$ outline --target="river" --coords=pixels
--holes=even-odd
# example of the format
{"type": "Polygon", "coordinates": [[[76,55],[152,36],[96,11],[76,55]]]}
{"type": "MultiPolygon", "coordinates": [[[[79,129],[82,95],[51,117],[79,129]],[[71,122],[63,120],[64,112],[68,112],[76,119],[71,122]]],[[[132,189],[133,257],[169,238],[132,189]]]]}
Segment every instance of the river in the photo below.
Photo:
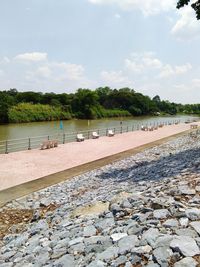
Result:
{"type": "Polygon", "coordinates": [[[47,135],[52,135],[65,132],[65,133],[76,132],[83,130],[87,130],[101,128],[105,128],[122,126],[126,126],[131,125],[129,126],[140,124],[163,122],[177,120],[181,120],[182,123],[189,119],[192,120],[198,117],[193,116],[181,115],[176,116],[164,116],[154,117],[150,116],[121,118],[103,119],[95,120],[75,120],[63,121],[63,129],[60,129],[60,121],[45,122],[41,122],[13,124],[8,124],[0,125],[0,141],[14,139],[47,135]]]}

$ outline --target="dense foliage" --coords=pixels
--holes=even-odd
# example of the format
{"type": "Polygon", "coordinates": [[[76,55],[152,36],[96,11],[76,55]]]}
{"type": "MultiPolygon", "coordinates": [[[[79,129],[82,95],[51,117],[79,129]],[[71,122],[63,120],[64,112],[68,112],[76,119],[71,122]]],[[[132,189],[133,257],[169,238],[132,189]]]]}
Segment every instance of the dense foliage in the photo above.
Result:
{"type": "MultiPolygon", "coordinates": [[[[191,6],[194,10],[196,13],[197,20],[198,19],[200,19],[200,0],[197,0],[191,4],[191,6]]],[[[189,4],[191,1],[192,0],[179,0],[177,4],[177,7],[178,9],[184,6],[189,4]]]]}
{"type": "Polygon", "coordinates": [[[0,91],[0,123],[15,122],[48,121],[50,120],[69,119],[73,117],[81,119],[90,119],[112,117],[150,115],[169,114],[173,115],[178,112],[192,114],[200,114],[200,104],[188,105],[177,104],[162,100],[157,96],[151,99],[151,98],[128,88],[114,89],[107,87],[100,87],[94,91],[87,89],[80,89],[75,93],[68,94],[64,93],[60,94],[35,92],[19,92],[15,89],[11,89],[7,91],[0,91]]]}

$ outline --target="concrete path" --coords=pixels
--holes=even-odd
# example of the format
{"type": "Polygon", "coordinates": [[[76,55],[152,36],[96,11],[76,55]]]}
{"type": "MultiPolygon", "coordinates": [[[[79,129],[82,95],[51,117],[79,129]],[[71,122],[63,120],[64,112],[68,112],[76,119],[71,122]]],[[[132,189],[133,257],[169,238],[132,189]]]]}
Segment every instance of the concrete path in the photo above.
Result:
{"type": "MultiPolygon", "coordinates": [[[[60,172],[94,161],[125,151],[171,136],[189,130],[190,125],[186,124],[180,124],[178,125],[170,125],[151,132],[139,131],[130,132],[116,135],[113,137],[100,137],[99,139],[89,140],[82,142],[76,142],[59,145],[59,147],[46,150],[34,149],[34,150],[18,152],[7,154],[0,154],[0,190],[2,190],[46,176],[60,172]]],[[[196,124],[200,126],[200,122],[196,124]]]]}

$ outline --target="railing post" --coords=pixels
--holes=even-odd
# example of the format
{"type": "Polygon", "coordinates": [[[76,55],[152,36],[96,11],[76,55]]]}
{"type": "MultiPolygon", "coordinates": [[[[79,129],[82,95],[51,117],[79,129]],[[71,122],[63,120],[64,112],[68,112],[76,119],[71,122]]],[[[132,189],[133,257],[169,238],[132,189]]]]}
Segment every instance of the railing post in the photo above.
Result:
{"type": "Polygon", "coordinates": [[[108,134],[108,129],[106,129],[106,137],[108,134]]]}
{"type": "Polygon", "coordinates": [[[8,141],[6,139],[5,148],[5,154],[8,154],[8,141]]]}
{"type": "Polygon", "coordinates": [[[88,140],[90,136],[90,132],[88,130],[88,140]]]}
{"type": "Polygon", "coordinates": [[[32,139],[28,138],[28,150],[31,150],[31,140],[32,139]]]}
{"type": "Polygon", "coordinates": [[[63,144],[65,144],[65,133],[63,133],[63,144]]]}
{"type": "Polygon", "coordinates": [[[134,131],[134,125],[132,125],[132,131],[134,131]]]}
{"type": "Polygon", "coordinates": [[[121,125],[121,129],[120,133],[122,134],[122,130],[123,132],[122,127],[121,125]]]}
{"type": "Polygon", "coordinates": [[[114,129],[114,135],[115,133],[115,127],[114,129]]]}
{"type": "Polygon", "coordinates": [[[49,140],[49,136],[47,136],[48,141],[49,140]]]}
{"type": "Polygon", "coordinates": [[[127,127],[127,133],[128,131],[128,125],[127,127]]]}

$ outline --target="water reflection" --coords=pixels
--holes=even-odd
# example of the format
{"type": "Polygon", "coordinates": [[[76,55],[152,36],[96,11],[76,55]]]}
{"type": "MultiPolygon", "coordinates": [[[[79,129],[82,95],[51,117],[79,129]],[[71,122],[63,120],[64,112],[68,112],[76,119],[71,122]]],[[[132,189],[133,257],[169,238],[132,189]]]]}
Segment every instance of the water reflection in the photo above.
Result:
{"type": "Polygon", "coordinates": [[[189,119],[194,119],[198,117],[192,116],[186,116],[181,116],[148,117],[137,117],[104,119],[96,120],[75,120],[63,121],[63,129],[60,129],[60,121],[46,122],[25,123],[17,124],[12,124],[0,125],[0,140],[16,139],[28,137],[40,136],[49,135],[53,135],[65,132],[68,133],[73,132],[77,132],[81,130],[87,130],[101,128],[105,128],[122,126],[142,124],[149,123],[166,122],[180,119],[182,123],[189,119]]]}

